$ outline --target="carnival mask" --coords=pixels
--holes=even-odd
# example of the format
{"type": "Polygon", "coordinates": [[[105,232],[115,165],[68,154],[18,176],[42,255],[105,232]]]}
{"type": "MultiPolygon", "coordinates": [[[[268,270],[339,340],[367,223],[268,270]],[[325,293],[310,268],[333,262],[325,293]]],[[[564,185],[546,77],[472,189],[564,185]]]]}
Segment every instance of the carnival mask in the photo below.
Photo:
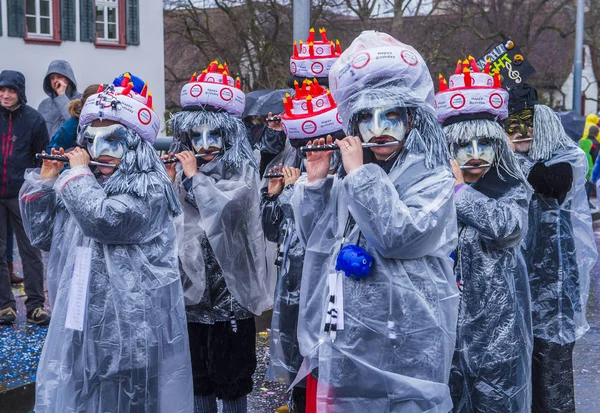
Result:
{"type": "Polygon", "coordinates": [[[533,126],[533,118],[534,114],[532,109],[524,109],[526,110],[519,111],[512,114],[506,119],[505,124],[505,130],[508,135],[511,136],[519,132],[522,138],[529,138],[530,133],[533,126]]]}
{"type": "Polygon", "coordinates": [[[126,127],[120,124],[113,124],[105,127],[88,127],[84,132],[84,141],[86,144],[88,152],[92,159],[97,159],[102,156],[109,156],[120,160],[123,156],[126,145],[126,135],[127,131],[126,127]]]}
{"type": "Polygon", "coordinates": [[[363,141],[368,142],[382,140],[388,140],[385,138],[392,138],[398,141],[404,140],[407,128],[408,120],[408,113],[406,108],[398,107],[379,107],[361,111],[358,116],[358,129],[363,141]]]}
{"type": "Polygon", "coordinates": [[[473,164],[492,164],[495,157],[495,149],[494,145],[490,139],[485,137],[479,137],[467,142],[456,144],[453,145],[453,150],[456,160],[461,167],[468,163],[473,164]]]}
{"type": "Polygon", "coordinates": [[[190,132],[190,137],[192,145],[196,153],[200,153],[201,149],[207,150],[211,147],[221,149],[223,146],[223,134],[220,128],[211,129],[208,124],[200,124],[200,125],[193,127],[190,132]]]}

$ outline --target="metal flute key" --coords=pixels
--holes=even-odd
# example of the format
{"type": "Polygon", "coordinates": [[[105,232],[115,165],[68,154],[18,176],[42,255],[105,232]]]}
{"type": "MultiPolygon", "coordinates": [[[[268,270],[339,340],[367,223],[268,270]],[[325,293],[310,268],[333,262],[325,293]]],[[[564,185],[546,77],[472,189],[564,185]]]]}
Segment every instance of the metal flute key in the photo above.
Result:
{"type": "MultiPolygon", "coordinates": [[[[316,145],[304,146],[300,148],[301,154],[304,155],[308,152],[323,151],[328,151],[332,150],[334,151],[338,151],[341,149],[335,144],[327,144],[323,145],[316,145]]],[[[361,144],[363,148],[382,147],[386,147],[397,146],[401,143],[398,141],[393,142],[377,143],[363,143],[361,144]]]]}
{"type": "MultiPolygon", "coordinates": [[[[196,159],[200,159],[207,156],[216,155],[220,154],[219,150],[214,152],[212,152],[200,154],[195,154],[196,159]]],[[[170,158],[162,161],[166,164],[169,164],[177,162],[179,162],[179,159],[175,158],[170,158]]]]}
{"type": "Polygon", "coordinates": [[[285,176],[281,173],[273,173],[271,174],[266,174],[265,173],[264,178],[268,179],[277,178],[282,178],[285,176]]]}
{"type": "MultiPolygon", "coordinates": [[[[44,154],[39,153],[35,155],[36,159],[59,161],[65,163],[69,163],[69,161],[67,157],[58,155],[54,155],[44,154]]],[[[113,164],[104,163],[93,161],[88,162],[90,166],[96,166],[113,168],[117,168],[117,166],[113,164]]]]}
{"type": "Polygon", "coordinates": [[[487,168],[491,167],[491,164],[483,164],[479,165],[466,165],[460,166],[461,171],[462,170],[466,170],[483,168],[487,168]]]}

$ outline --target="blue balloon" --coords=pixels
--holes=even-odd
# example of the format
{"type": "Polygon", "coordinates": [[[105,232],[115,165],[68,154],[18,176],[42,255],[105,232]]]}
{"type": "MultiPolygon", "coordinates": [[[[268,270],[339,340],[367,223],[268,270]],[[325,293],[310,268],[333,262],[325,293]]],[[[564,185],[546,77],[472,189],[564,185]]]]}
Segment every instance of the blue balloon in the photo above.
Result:
{"type": "Polygon", "coordinates": [[[370,275],[372,266],[374,261],[373,257],[365,250],[361,247],[356,245],[347,245],[341,249],[337,257],[336,264],[336,271],[343,271],[346,276],[351,277],[357,280],[360,280],[370,275]]]}

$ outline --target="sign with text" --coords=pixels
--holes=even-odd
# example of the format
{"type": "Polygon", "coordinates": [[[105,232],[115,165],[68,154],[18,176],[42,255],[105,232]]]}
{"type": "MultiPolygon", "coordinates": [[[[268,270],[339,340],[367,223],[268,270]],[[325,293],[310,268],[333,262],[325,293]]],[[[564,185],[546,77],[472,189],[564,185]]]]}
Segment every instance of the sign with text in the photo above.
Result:
{"type": "Polygon", "coordinates": [[[491,61],[491,73],[498,69],[502,79],[502,86],[508,89],[510,89],[524,82],[535,73],[535,70],[525,58],[522,52],[512,39],[505,38],[502,43],[494,46],[487,51],[485,55],[478,60],[477,64],[480,70],[483,70],[488,59],[491,61]]]}

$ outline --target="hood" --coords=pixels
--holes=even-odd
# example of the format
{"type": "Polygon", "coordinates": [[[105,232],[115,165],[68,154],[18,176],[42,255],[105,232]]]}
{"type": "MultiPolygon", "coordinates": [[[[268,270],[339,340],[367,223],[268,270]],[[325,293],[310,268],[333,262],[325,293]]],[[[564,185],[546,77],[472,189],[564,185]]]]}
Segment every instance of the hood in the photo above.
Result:
{"type": "Polygon", "coordinates": [[[7,87],[17,91],[21,104],[26,104],[27,102],[25,91],[26,89],[25,83],[25,79],[24,75],[20,72],[11,70],[3,70],[0,74],[0,87],[7,87]]]}
{"type": "Polygon", "coordinates": [[[71,83],[71,87],[67,94],[71,99],[73,94],[77,93],[77,83],[72,69],[70,64],[66,61],[62,60],[55,60],[50,63],[48,68],[47,73],[44,79],[43,88],[46,94],[51,98],[55,96],[55,94],[50,84],[50,76],[53,72],[64,76],[68,78],[71,83]]]}

